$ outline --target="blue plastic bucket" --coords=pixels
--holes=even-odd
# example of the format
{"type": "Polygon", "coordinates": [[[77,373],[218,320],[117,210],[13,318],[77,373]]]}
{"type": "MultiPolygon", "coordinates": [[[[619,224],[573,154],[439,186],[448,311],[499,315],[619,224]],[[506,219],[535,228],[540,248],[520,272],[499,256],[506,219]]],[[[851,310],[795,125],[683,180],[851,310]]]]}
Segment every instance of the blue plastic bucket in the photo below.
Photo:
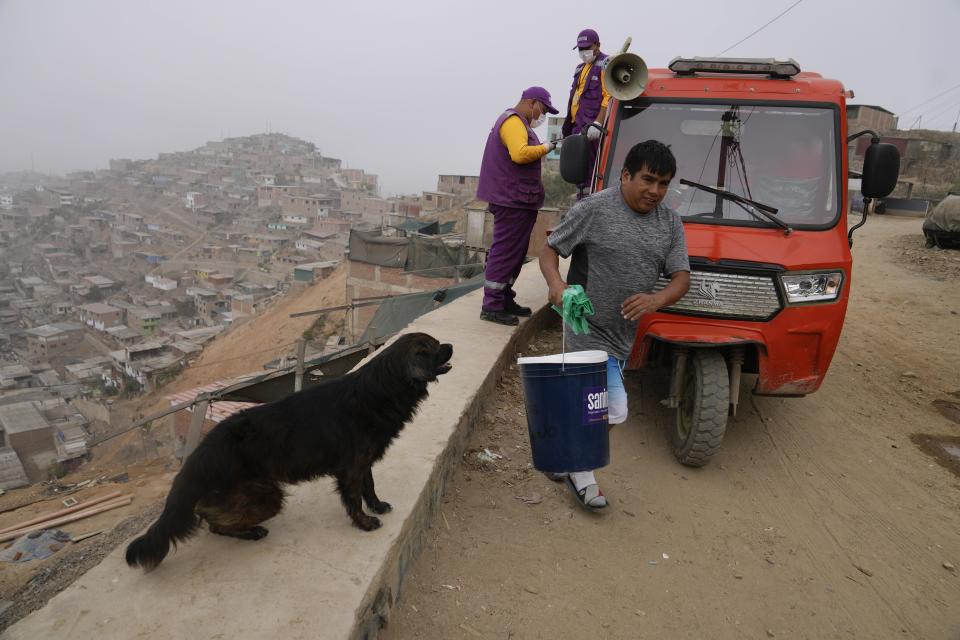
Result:
{"type": "Polygon", "coordinates": [[[603,351],[581,351],[540,357],[522,357],[518,359],[524,391],[528,428],[534,467],[541,471],[559,473],[597,469],[609,464],[608,410],[607,391],[607,353],[603,351]]]}

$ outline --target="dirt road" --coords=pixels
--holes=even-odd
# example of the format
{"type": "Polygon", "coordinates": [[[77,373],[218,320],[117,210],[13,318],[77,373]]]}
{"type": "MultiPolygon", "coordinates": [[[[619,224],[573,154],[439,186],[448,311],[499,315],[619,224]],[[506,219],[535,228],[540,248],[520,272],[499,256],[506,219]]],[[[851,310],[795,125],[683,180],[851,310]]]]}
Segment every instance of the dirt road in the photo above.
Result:
{"type": "MultiPolygon", "coordinates": [[[[530,468],[523,403],[515,370],[508,372],[450,486],[421,556],[409,572],[395,613],[382,637],[392,640],[412,638],[959,638],[960,624],[960,480],[915,447],[909,437],[917,432],[958,436],[960,426],[938,413],[931,401],[956,399],[960,384],[960,290],[954,273],[902,260],[905,235],[912,234],[921,248],[920,220],[876,217],[857,233],[851,302],[841,344],[822,390],[804,399],[751,398],[745,391],[720,453],[706,469],[689,469],[674,462],[663,429],[672,416],[657,403],[665,384],[659,379],[628,374],[632,418],[611,434],[612,464],[597,475],[612,505],[602,514],[583,513],[563,489],[530,468]],[[483,447],[507,457],[490,464],[476,460],[483,447]]],[[[538,353],[554,352],[557,331],[538,337],[538,353]]]]}

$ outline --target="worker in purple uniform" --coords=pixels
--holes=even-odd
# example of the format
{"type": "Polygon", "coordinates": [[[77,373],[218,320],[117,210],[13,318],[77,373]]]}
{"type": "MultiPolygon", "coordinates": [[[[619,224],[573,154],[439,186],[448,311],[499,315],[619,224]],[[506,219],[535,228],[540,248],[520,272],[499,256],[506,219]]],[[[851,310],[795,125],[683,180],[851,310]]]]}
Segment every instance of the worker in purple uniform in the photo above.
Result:
{"type": "Polygon", "coordinates": [[[568,101],[567,114],[562,128],[563,136],[585,133],[590,143],[590,158],[589,167],[593,166],[598,149],[601,130],[591,124],[603,125],[610,97],[602,77],[609,57],[600,51],[600,41],[597,32],[592,29],[584,29],[578,34],[576,46],[581,61],[575,71],[568,101]]]}
{"type": "Polygon", "coordinates": [[[556,114],[548,90],[535,86],[525,90],[516,106],[505,111],[497,118],[488,136],[481,167],[477,192],[477,198],[490,204],[488,209],[494,216],[493,240],[486,260],[483,303],[480,317],[485,320],[509,326],[518,325],[518,317],[531,316],[531,309],[517,304],[512,287],[521,270],[537,215],[544,201],[544,189],[541,179],[541,159],[557,146],[554,142],[541,143],[534,130],[545,122],[547,113],[556,114]]]}

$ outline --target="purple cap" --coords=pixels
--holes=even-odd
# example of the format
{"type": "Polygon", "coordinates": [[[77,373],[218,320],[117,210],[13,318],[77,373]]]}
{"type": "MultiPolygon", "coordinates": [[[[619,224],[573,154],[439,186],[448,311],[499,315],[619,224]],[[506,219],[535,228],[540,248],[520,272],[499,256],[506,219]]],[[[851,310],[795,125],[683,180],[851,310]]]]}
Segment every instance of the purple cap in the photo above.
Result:
{"type": "Polygon", "coordinates": [[[587,48],[592,46],[600,42],[599,37],[596,31],[592,29],[584,29],[578,34],[577,43],[574,49],[587,48]]]}
{"type": "Polygon", "coordinates": [[[545,88],[537,86],[533,86],[528,88],[522,93],[521,100],[530,99],[538,100],[546,106],[548,112],[552,114],[558,114],[559,112],[550,102],[551,98],[550,93],[545,88]]]}

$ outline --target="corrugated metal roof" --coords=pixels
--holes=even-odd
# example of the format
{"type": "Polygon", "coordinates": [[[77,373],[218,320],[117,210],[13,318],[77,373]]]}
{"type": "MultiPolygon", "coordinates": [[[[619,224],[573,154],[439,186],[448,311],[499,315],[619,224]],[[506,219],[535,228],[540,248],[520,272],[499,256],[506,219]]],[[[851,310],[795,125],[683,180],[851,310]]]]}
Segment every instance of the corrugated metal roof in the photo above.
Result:
{"type": "Polygon", "coordinates": [[[408,219],[389,226],[407,231],[414,232],[419,232],[424,229],[437,226],[437,221],[425,221],[417,219],[408,219]]]}
{"type": "MultiPolygon", "coordinates": [[[[215,423],[218,423],[235,414],[245,409],[257,406],[256,403],[229,401],[216,401],[209,404],[205,418],[215,423]]],[[[166,397],[171,406],[191,401],[199,395],[219,390],[228,386],[224,381],[218,381],[202,386],[191,389],[166,397]]],[[[193,412],[192,408],[186,410],[193,412]]]]}

